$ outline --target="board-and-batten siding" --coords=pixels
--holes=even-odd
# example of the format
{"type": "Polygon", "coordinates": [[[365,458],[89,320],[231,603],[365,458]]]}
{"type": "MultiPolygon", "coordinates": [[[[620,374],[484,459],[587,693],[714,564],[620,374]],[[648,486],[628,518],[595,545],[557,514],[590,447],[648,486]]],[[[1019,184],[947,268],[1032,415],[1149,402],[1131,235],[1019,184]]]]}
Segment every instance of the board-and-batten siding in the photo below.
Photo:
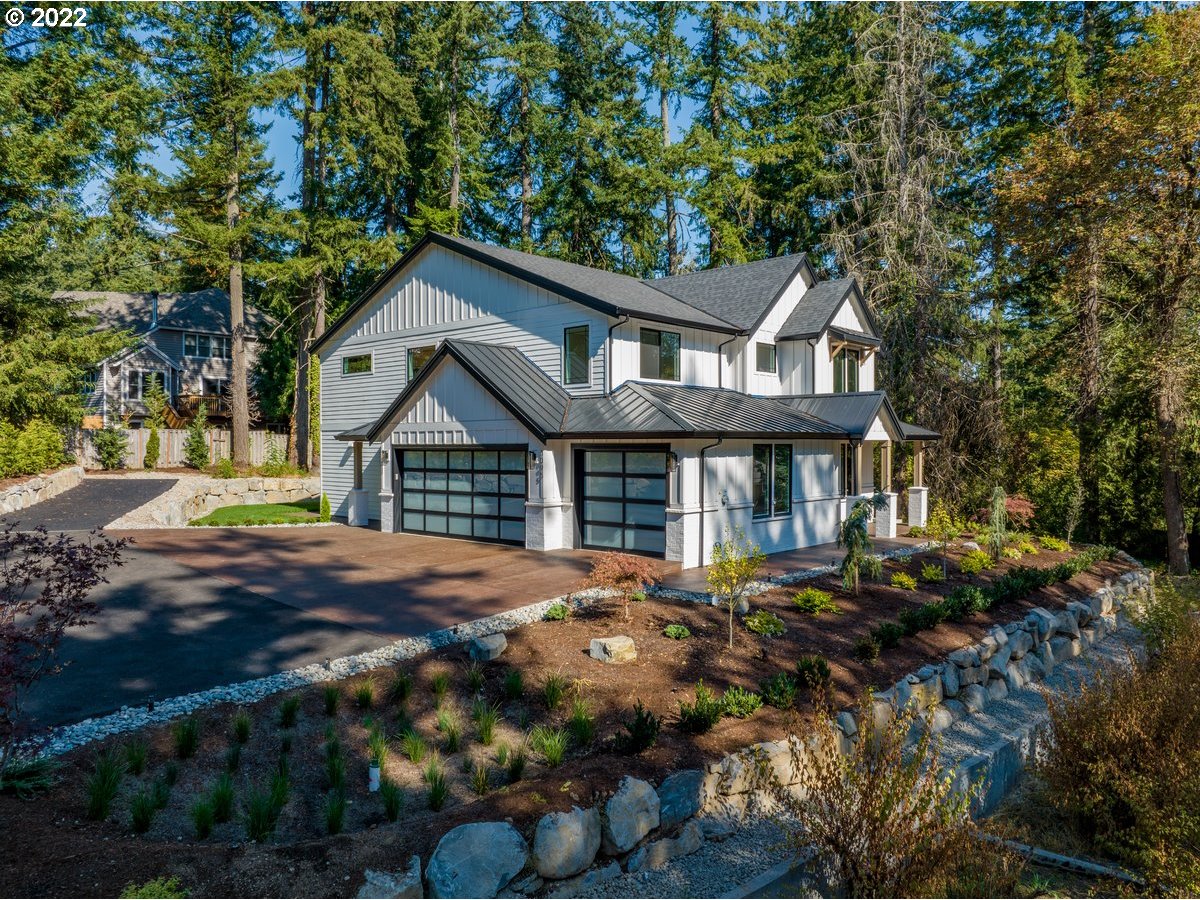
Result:
{"type": "Polygon", "coordinates": [[[653,381],[641,377],[641,330],[649,329],[680,334],[680,360],[681,378],[675,383],[713,387],[717,387],[719,382],[719,358],[717,350],[721,343],[730,339],[731,335],[710,332],[696,328],[682,327],[631,318],[613,330],[613,363],[614,371],[612,384],[614,388],[629,380],[653,381]]]}
{"type": "MultiPolygon", "coordinates": [[[[561,383],[563,329],[577,325],[589,326],[590,384],[565,387],[574,394],[596,394],[604,391],[604,346],[609,322],[605,316],[439,246],[431,246],[379,291],[378,297],[345,332],[321,350],[322,474],[334,515],[346,515],[346,499],[353,483],[352,456],[333,435],[377,419],[407,384],[407,349],[432,345],[445,337],[516,346],[555,381],[561,383]],[[371,374],[342,376],[341,357],[369,353],[374,357],[371,374]]],[[[364,446],[364,481],[368,489],[370,518],[379,518],[379,444],[364,446]]]]}
{"type": "Polygon", "coordinates": [[[774,305],[769,309],[761,324],[750,336],[745,346],[739,367],[744,373],[743,377],[747,392],[759,395],[776,395],[802,391],[791,387],[795,384],[795,368],[798,361],[803,362],[803,351],[799,348],[806,348],[808,344],[793,342],[776,343],[778,332],[801,301],[807,290],[807,284],[802,276],[797,273],[774,305]],[[761,373],[757,371],[757,343],[775,344],[777,349],[776,373],[761,373]]]}

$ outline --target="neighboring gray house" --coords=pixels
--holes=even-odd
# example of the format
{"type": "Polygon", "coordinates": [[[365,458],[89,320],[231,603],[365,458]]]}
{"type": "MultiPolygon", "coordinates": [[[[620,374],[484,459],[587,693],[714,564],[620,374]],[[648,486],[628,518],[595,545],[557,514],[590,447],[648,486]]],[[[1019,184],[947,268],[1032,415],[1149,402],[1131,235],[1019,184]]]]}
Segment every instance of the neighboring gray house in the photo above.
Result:
{"type": "MultiPolygon", "coordinates": [[[[93,386],[86,402],[85,428],[127,423],[139,428],[147,411],[142,399],[153,383],[159,383],[170,401],[169,424],[180,427],[191,421],[203,401],[210,418],[219,423],[230,415],[226,389],[231,375],[232,335],[228,294],[219,288],[183,293],[60,292],[56,296],[84,303],[87,314],[95,317],[97,329],[129,331],[137,338],[132,346],[98,363],[93,386]]],[[[266,329],[269,319],[254,307],[246,305],[248,368],[255,364],[257,336],[266,329]]]]}
{"type": "Polygon", "coordinates": [[[454,237],[431,233],[402,257],[313,345],[321,360],[322,483],[335,513],[358,525],[377,519],[382,529],[499,542],[536,549],[593,548],[645,553],[692,566],[703,565],[725,531],[739,529],[769,553],[833,541],[852,499],[882,489],[889,506],[876,516],[876,534],[894,536],[901,510],[890,480],[892,449],[899,442],[912,442],[917,458],[906,511],[909,524],[925,524],[928,494],[922,484],[922,444],[939,436],[898,419],[885,394],[873,388],[879,331],[853,279],[820,282],[803,254],[647,281],[454,237]]]}

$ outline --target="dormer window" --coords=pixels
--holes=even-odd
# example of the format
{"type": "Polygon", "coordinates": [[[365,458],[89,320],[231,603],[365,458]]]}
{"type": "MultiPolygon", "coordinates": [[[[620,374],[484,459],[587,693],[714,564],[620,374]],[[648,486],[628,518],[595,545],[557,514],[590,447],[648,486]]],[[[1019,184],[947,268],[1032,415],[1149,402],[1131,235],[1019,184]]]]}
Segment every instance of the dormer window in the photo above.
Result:
{"type": "Polygon", "coordinates": [[[761,342],[756,342],[756,370],[759,373],[774,374],[777,372],[777,353],[776,344],[761,342]]]}
{"type": "Polygon", "coordinates": [[[833,389],[834,393],[855,392],[859,391],[859,369],[861,362],[861,354],[859,350],[847,349],[842,349],[834,356],[833,365],[833,389]]]}

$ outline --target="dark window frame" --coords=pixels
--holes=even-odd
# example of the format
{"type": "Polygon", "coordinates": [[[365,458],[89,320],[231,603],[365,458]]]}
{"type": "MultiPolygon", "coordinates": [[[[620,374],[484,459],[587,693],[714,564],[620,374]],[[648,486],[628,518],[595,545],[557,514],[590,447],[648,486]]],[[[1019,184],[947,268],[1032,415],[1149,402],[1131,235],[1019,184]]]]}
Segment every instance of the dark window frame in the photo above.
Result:
{"type": "Polygon", "coordinates": [[[842,442],[840,456],[839,488],[843,497],[851,496],[858,493],[858,475],[856,463],[856,454],[854,445],[849,442],[842,442]]]}
{"type": "Polygon", "coordinates": [[[562,377],[564,386],[591,386],[590,325],[584,324],[564,327],[562,351],[562,377]],[[571,361],[571,341],[572,335],[578,336],[582,332],[584,344],[583,367],[582,377],[572,380],[571,361]]]}
{"type": "Polygon", "coordinates": [[[670,446],[657,444],[629,445],[582,444],[574,447],[575,491],[578,502],[576,507],[577,543],[580,548],[619,552],[661,559],[665,558],[665,544],[666,526],[665,511],[670,502],[672,482],[669,461],[670,446]],[[663,552],[632,548],[616,548],[591,544],[586,541],[587,525],[598,525],[663,534],[664,548],[663,552]],[[623,490],[620,497],[588,493],[586,488],[588,475],[604,477],[638,478],[663,482],[663,500],[629,497],[623,490]],[[628,518],[624,513],[626,506],[661,507],[664,512],[663,524],[616,522],[608,519],[590,518],[587,513],[589,499],[622,504],[623,511],[622,520],[628,518]],[[664,458],[664,471],[660,473],[632,472],[627,469],[627,453],[662,453],[664,458]],[[622,469],[621,473],[590,469],[587,464],[589,452],[622,453],[622,469]]]}
{"type": "Polygon", "coordinates": [[[341,357],[342,367],[342,375],[349,376],[369,375],[373,373],[373,353],[369,352],[364,354],[354,354],[341,357]],[[366,359],[368,368],[357,371],[352,370],[353,363],[366,359]]]}
{"type": "Polygon", "coordinates": [[[756,372],[762,374],[778,374],[778,366],[777,345],[773,343],[759,341],[755,342],[756,360],[756,372]],[[762,358],[761,354],[765,350],[769,351],[769,368],[764,368],[762,364],[762,358]]]}
{"type": "Polygon", "coordinates": [[[858,392],[861,384],[862,351],[857,348],[843,347],[834,355],[833,388],[833,393],[851,393],[858,392]],[[849,375],[853,372],[853,387],[848,387],[849,375]],[[849,363],[853,357],[853,368],[849,363]]]}
{"type": "Polygon", "coordinates": [[[681,333],[648,328],[639,328],[639,373],[641,378],[661,381],[682,382],[682,338],[681,333]],[[674,337],[674,377],[663,375],[664,352],[671,352],[664,346],[663,337],[674,337]],[[656,374],[647,374],[647,350],[653,347],[657,347],[656,374]],[[654,335],[653,341],[646,339],[654,335]]]}
{"type": "Polygon", "coordinates": [[[753,443],[751,453],[752,475],[752,493],[751,500],[752,518],[756,520],[765,520],[775,518],[787,518],[793,514],[792,490],[794,482],[794,446],[788,443],[753,443]],[[762,481],[757,478],[760,466],[759,457],[761,449],[766,451],[768,468],[766,480],[762,481]],[[786,455],[786,483],[781,493],[779,481],[781,452],[786,455]],[[766,511],[759,511],[759,497],[757,496],[759,485],[766,487],[766,511]]]}

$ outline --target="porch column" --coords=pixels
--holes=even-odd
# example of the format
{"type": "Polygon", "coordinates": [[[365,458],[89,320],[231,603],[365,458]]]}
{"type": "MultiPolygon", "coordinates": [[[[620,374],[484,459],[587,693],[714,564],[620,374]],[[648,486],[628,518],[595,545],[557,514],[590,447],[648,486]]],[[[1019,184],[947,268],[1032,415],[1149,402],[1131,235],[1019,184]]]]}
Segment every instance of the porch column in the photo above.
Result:
{"type": "Polygon", "coordinates": [[[913,441],[913,483],[908,490],[908,517],[907,524],[911,527],[925,527],[928,522],[928,490],[924,485],[924,452],[923,441],[913,441]]]}
{"type": "Polygon", "coordinates": [[[380,531],[386,533],[396,532],[394,512],[393,483],[393,440],[390,435],[383,443],[380,450],[381,456],[380,521],[380,531]]]}
{"type": "Polygon", "coordinates": [[[350,492],[348,500],[348,522],[349,526],[364,527],[368,524],[369,509],[368,496],[363,483],[363,450],[361,441],[354,441],[352,446],[353,450],[353,465],[354,477],[353,488],[350,492]]]}

